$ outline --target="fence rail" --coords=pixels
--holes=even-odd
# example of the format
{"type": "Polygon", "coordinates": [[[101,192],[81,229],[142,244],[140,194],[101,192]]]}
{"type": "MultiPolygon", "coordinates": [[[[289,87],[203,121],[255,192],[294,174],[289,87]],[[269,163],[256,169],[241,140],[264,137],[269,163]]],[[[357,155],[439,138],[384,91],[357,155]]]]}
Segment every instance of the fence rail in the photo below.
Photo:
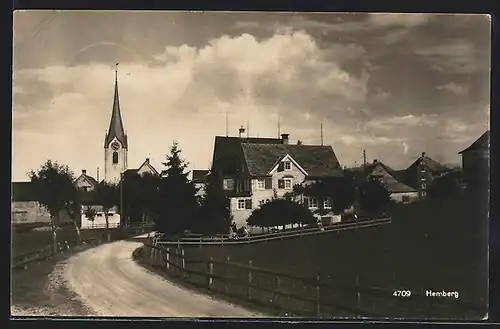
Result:
{"type": "Polygon", "coordinates": [[[391,217],[384,218],[380,218],[347,222],[341,222],[328,225],[321,228],[306,228],[294,230],[288,230],[274,233],[253,235],[235,240],[229,239],[227,235],[211,238],[201,237],[185,237],[175,241],[164,241],[160,238],[155,241],[155,245],[162,245],[166,246],[173,245],[215,245],[238,244],[245,244],[272,241],[287,238],[319,234],[327,232],[335,232],[372,227],[391,223],[391,217]]]}
{"type": "Polygon", "coordinates": [[[229,260],[206,259],[189,259],[182,248],[162,246],[146,245],[138,250],[140,256],[151,264],[163,267],[167,271],[185,280],[208,289],[229,295],[237,295],[253,302],[263,303],[269,306],[301,316],[328,316],[333,315],[340,316],[380,318],[395,315],[387,314],[387,309],[381,310],[377,308],[376,304],[389,305],[397,312],[409,312],[407,316],[412,316],[413,308],[424,308],[426,317],[431,317],[444,307],[451,307],[458,308],[464,312],[476,311],[481,312],[481,308],[473,304],[456,299],[441,300],[427,297],[424,291],[412,291],[411,296],[405,299],[393,297],[394,287],[387,287],[362,285],[359,276],[355,276],[355,283],[350,286],[322,280],[318,274],[314,277],[305,277],[254,266],[250,260],[248,264],[235,263],[229,260]],[[243,289],[230,289],[229,286],[236,286],[243,289]],[[291,287],[290,281],[297,283],[291,287]],[[261,279],[264,275],[268,279],[261,279]],[[284,282],[289,282],[287,286],[284,282]]]}

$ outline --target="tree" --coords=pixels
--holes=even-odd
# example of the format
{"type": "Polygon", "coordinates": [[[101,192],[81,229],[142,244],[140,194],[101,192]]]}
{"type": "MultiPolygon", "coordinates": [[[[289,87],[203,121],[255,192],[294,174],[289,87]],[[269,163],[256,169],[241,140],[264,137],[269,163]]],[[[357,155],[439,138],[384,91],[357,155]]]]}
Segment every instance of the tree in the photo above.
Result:
{"type": "Polygon", "coordinates": [[[274,199],[269,202],[262,204],[259,208],[255,209],[247,220],[247,225],[252,226],[264,227],[268,228],[272,226],[283,225],[284,222],[291,223],[292,221],[307,224],[315,223],[316,220],[311,212],[298,203],[285,199],[274,199]]]}
{"type": "Polygon", "coordinates": [[[126,171],[124,174],[118,187],[120,196],[118,204],[120,209],[120,221],[121,227],[127,223],[135,222],[139,222],[142,215],[142,208],[141,199],[142,195],[141,188],[141,179],[140,175],[136,172],[130,171],[126,171]],[[123,202],[123,205],[120,204],[123,202]]]}
{"type": "Polygon", "coordinates": [[[193,182],[188,179],[187,164],[180,156],[181,152],[176,141],[170,148],[170,154],[165,157],[167,161],[163,164],[166,168],[162,173],[162,178],[159,185],[158,192],[159,202],[156,202],[155,211],[155,223],[159,231],[163,233],[178,235],[184,231],[192,228],[199,213],[200,206],[197,199],[196,194],[197,190],[193,182]]]}
{"type": "Polygon", "coordinates": [[[209,235],[219,233],[229,233],[229,228],[231,221],[230,200],[224,193],[222,181],[222,177],[215,173],[212,173],[208,175],[205,187],[205,194],[201,201],[201,216],[199,216],[199,228],[201,232],[209,235]]]}
{"type": "Polygon", "coordinates": [[[435,178],[427,190],[427,195],[431,198],[435,198],[454,197],[462,194],[462,189],[455,173],[451,172],[440,177],[435,178]]]}
{"type": "Polygon", "coordinates": [[[388,206],[393,203],[389,192],[385,185],[376,177],[369,177],[364,183],[361,187],[359,199],[360,207],[364,210],[370,212],[375,212],[382,211],[388,206]]]}
{"type": "MultiPolygon", "coordinates": [[[[36,200],[50,213],[51,224],[53,235],[54,250],[57,252],[57,229],[59,222],[61,211],[72,207],[76,202],[76,190],[73,184],[74,176],[72,172],[67,165],[62,165],[55,161],[49,160],[36,171],[33,170],[28,174],[35,193],[36,200]]],[[[78,235],[80,239],[80,232],[76,223],[75,218],[72,218],[78,235]]]]}
{"type": "Polygon", "coordinates": [[[326,177],[306,185],[298,185],[294,187],[294,193],[312,197],[318,200],[319,212],[323,214],[330,211],[336,215],[341,214],[354,203],[358,195],[354,182],[354,178],[350,172],[345,169],[342,177],[326,177]],[[326,198],[330,198],[331,202],[331,210],[324,209],[324,202],[320,202],[326,198]]]}
{"type": "Polygon", "coordinates": [[[108,183],[103,181],[98,184],[96,191],[97,193],[97,200],[98,204],[102,206],[105,218],[106,224],[106,230],[108,241],[110,241],[109,224],[109,210],[118,204],[119,204],[119,190],[117,185],[108,183]]]}
{"type": "Polygon", "coordinates": [[[91,206],[87,206],[84,211],[85,216],[92,222],[92,229],[94,225],[94,221],[97,213],[95,209],[91,206]]]}
{"type": "Polygon", "coordinates": [[[147,221],[152,218],[155,211],[155,206],[158,202],[162,202],[158,198],[160,181],[160,177],[149,173],[145,173],[140,175],[139,182],[139,197],[140,203],[139,207],[141,214],[141,222],[143,223],[147,221]]]}

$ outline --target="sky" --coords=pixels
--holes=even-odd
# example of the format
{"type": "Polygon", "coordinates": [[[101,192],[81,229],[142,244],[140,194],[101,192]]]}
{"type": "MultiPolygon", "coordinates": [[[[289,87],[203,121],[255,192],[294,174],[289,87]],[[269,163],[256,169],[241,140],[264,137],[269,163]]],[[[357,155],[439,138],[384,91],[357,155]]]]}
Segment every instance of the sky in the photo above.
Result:
{"type": "Polygon", "coordinates": [[[278,137],[278,132],[290,134],[290,143],[321,144],[321,125],[324,145],[332,145],[342,166],[361,165],[365,149],[368,162],[377,159],[396,169],[406,168],[423,152],[444,164],[459,164],[461,160],[457,153],[467,147],[489,128],[490,93],[490,17],[486,15],[466,15],[331,13],[133,12],[52,11],[16,11],[14,15],[13,42],[13,164],[12,180],[28,180],[27,172],[38,168],[49,159],[68,165],[77,175],[84,169],[95,178],[98,166],[103,173],[104,157],[103,144],[112,109],[115,68],[117,61],[121,111],[129,141],[128,168],[138,168],[147,156],[159,171],[174,140],[178,142],[190,169],[208,169],[211,162],[215,135],[226,136],[226,112],[229,136],[237,136],[239,127],[244,125],[250,137],[278,137]]]}

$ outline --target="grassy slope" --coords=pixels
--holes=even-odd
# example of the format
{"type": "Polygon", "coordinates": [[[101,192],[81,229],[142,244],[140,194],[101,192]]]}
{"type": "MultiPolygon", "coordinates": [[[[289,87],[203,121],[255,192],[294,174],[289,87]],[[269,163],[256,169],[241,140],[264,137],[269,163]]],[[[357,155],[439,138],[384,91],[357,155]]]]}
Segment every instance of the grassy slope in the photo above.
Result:
{"type": "Polygon", "coordinates": [[[211,256],[217,259],[224,259],[227,254],[236,262],[246,263],[251,259],[254,266],[269,268],[282,272],[308,276],[320,275],[322,279],[340,283],[349,286],[355,284],[355,276],[359,273],[361,285],[373,285],[415,290],[430,289],[442,289],[459,291],[461,300],[468,301],[481,305],[486,297],[487,263],[487,219],[484,204],[481,208],[478,201],[454,200],[428,201],[422,204],[398,205],[393,212],[393,224],[357,231],[349,231],[248,245],[196,248],[186,249],[186,255],[196,258],[203,258],[211,256]]]}
{"type": "MultiPolygon", "coordinates": [[[[52,245],[52,233],[50,230],[42,231],[31,230],[26,232],[12,232],[12,255],[15,256],[38,250],[50,245],[52,245]]],[[[77,239],[77,233],[75,229],[72,228],[69,228],[58,231],[58,241],[61,242],[67,241],[71,243],[77,239]]],[[[82,239],[98,236],[104,233],[105,229],[89,229],[85,230],[80,230],[82,239]]],[[[110,229],[110,232],[114,232],[119,229],[110,229]]]]}

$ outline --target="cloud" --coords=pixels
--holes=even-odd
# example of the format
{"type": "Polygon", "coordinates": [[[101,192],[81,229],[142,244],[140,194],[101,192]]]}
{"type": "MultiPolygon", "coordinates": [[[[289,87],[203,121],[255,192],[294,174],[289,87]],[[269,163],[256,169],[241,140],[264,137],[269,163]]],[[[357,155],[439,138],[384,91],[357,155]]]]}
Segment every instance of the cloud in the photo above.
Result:
{"type": "Polygon", "coordinates": [[[421,126],[426,126],[428,127],[437,126],[439,117],[436,115],[413,115],[409,114],[411,115],[389,117],[385,118],[377,118],[370,121],[365,124],[365,128],[373,128],[379,130],[391,130],[397,127],[413,128],[421,126]]]}
{"type": "MultiPolygon", "coordinates": [[[[225,135],[225,113],[228,113],[230,135],[235,135],[239,126],[250,122],[250,135],[275,136],[277,129],[277,113],[281,113],[282,131],[291,131],[292,137],[308,143],[321,118],[337,117],[337,123],[342,124],[346,108],[358,109],[367,99],[369,74],[363,70],[357,75],[344,71],[342,64],[352,60],[341,45],[328,50],[320,48],[312,37],[304,32],[295,32],[289,35],[278,34],[266,39],[258,40],[248,33],[235,37],[224,36],[210,41],[202,48],[183,45],[178,47],[168,46],[162,53],[154,55],[155,65],[137,62],[120,64],[119,91],[124,123],[129,135],[129,167],[138,166],[147,155],[158,168],[172,140],[177,139],[192,168],[207,168],[211,158],[213,135],[225,135]],[[325,105],[335,110],[325,117],[325,105]]],[[[13,130],[13,163],[17,177],[40,165],[49,157],[67,164],[79,171],[82,167],[90,169],[103,165],[102,146],[105,131],[108,127],[113,95],[114,67],[96,63],[76,66],[48,66],[43,68],[22,70],[16,74],[16,87],[32,86],[28,107],[14,104],[13,130]],[[36,92],[42,87],[50,90],[43,97],[36,92]]],[[[347,49],[363,51],[348,44],[347,49]]],[[[335,139],[339,131],[328,138],[335,139]]]]}
{"type": "Polygon", "coordinates": [[[477,49],[471,41],[460,39],[451,39],[434,45],[423,47],[414,51],[415,54],[422,57],[430,63],[433,70],[441,72],[445,72],[453,74],[466,74],[475,73],[485,68],[484,62],[489,62],[489,52],[485,49],[477,49]]]}
{"type": "Polygon", "coordinates": [[[383,27],[405,27],[409,28],[425,24],[429,22],[435,15],[430,14],[410,13],[393,13],[389,14],[379,13],[373,13],[369,15],[369,20],[372,26],[383,27]]]}
{"type": "Polygon", "coordinates": [[[437,86],[436,89],[446,91],[460,95],[464,94],[468,92],[468,87],[451,82],[450,83],[443,85],[437,86]]]}

